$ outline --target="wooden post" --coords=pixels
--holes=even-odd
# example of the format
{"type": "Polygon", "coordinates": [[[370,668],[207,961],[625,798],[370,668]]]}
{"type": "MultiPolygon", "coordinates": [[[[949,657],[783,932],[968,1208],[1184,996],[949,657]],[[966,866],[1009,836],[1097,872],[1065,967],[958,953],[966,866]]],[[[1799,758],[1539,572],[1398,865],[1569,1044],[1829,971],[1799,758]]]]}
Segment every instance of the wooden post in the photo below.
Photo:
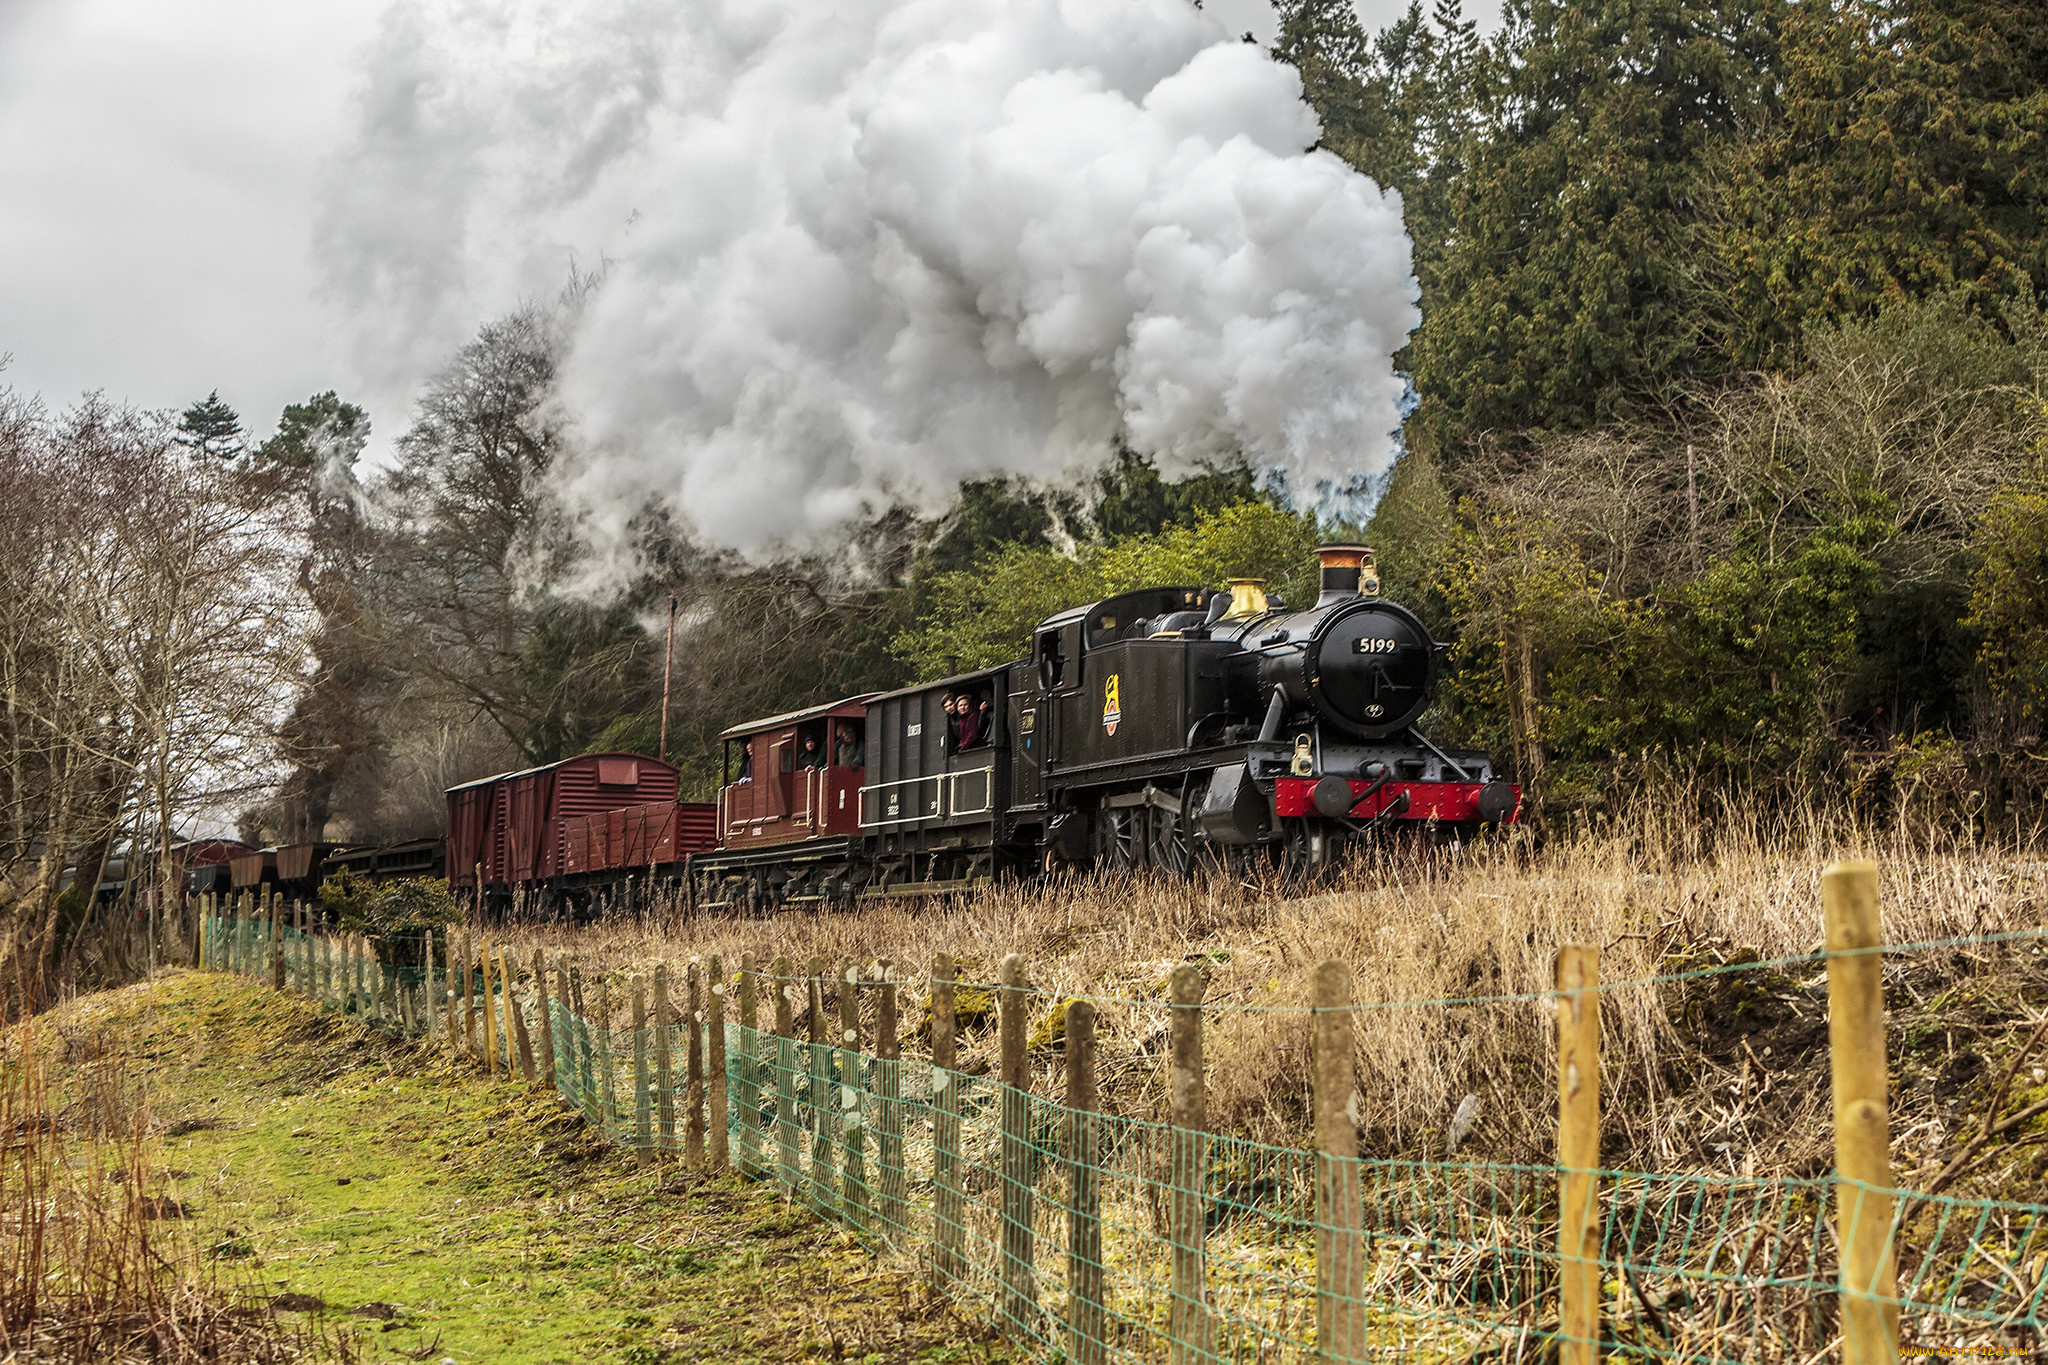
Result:
{"type": "Polygon", "coordinates": [[[541,1077],[550,1088],[559,1090],[553,1032],[553,1011],[546,976],[545,962],[542,950],[536,947],[533,951],[532,964],[536,994],[536,1028],[539,1040],[541,1077]]]}
{"type": "Polygon", "coordinates": [[[454,939],[451,934],[446,940],[448,948],[445,964],[446,983],[445,998],[445,1017],[446,1042],[452,1060],[460,1060],[463,1036],[458,1008],[460,989],[457,972],[457,956],[454,939]]]}
{"type": "Polygon", "coordinates": [[[795,986],[789,957],[778,957],[774,964],[776,1056],[775,1062],[777,1173],[787,1193],[795,1195],[800,1177],[796,1103],[796,1044],[794,1034],[793,1010],[795,986]]]}
{"type": "Polygon", "coordinates": [[[369,1012],[369,999],[365,971],[365,960],[366,954],[363,950],[362,940],[357,937],[351,947],[351,951],[356,1009],[359,1018],[366,1017],[369,1012]]]}
{"type": "Polygon", "coordinates": [[[529,1086],[535,1083],[536,1071],[532,1043],[522,1010],[514,995],[513,988],[516,983],[517,968],[514,962],[509,963],[502,948],[499,953],[499,975],[504,983],[507,1013],[516,1038],[522,1077],[529,1086]]]}
{"type": "Polygon", "coordinates": [[[269,905],[269,972],[271,985],[274,990],[282,991],[285,987],[284,926],[283,899],[273,893],[269,905]]]}
{"type": "Polygon", "coordinates": [[[631,1001],[633,1036],[634,1144],[637,1162],[643,1169],[653,1164],[651,1121],[652,1109],[648,1080],[646,993],[641,979],[637,976],[632,979],[631,1001]]]}
{"type": "Polygon", "coordinates": [[[575,1102],[591,1123],[603,1133],[605,1119],[598,1106],[599,1089],[597,1084],[593,1042],[586,999],[579,965],[572,963],[570,969],[571,1024],[576,1052],[571,1069],[576,1079],[577,1091],[575,1102]]]}
{"type": "Polygon", "coordinates": [[[878,1233],[900,1248],[909,1233],[905,1221],[907,1182],[904,1162],[897,983],[893,963],[885,958],[876,964],[880,984],[875,1061],[875,1087],[878,1098],[878,1156],[879,1172],[878,1233]]]}
{"type": "Polygon", "coordinates": [[[863,1061],[860,1045],[859,967],[850,957],[842,960],[837,988],[839,994],[838,1085],[836,1096],[842,1139],[842,1199],[846,1223],[858,1232],[867,1231],[869,1196],[865,1163],[864,1094],[863,1061]]]}
{"type": "Polygon", "coordinates": [[[612,1002],[608,976],[600,976],[596,985],[594,1008],[595,1013],[587,1028],[595,1035],[597,1071],[597,1092],[594,1097],[600,1116],[600,1131],[611,1141],[622,1141],[625,1136],[621,1129],[616,1093],[615,1061],[611,1043],[612,1002]]]}
{"type": "Polygon", "coordinates": [[[759,1178],[763,1151],[760,1116],[760,1045],[758,1031],[757,968],[753,952],[743,952],[739,977],[741,1046],[737,1076],[737,1097],[740,1106],[738,1168],[748,1178],[759,1178]]]}
{"type": "Polygon", "coordinates": [[[463,1033],[465,1049],[474,1057],[480,1050],[479,1037],[479,1024],[476,1010],[474,973],[471,965],[475,959],[472,936],[466,932],[463,936],[460,987],[464,1004],[464,1028],[463,1033]]]}
{"type": "Polygon", "coordinates": [[[437,987],[433,934],[429,929],[423,935],[423,967],[419,1005],[419,1023],[423,1037],[431,1041],[439,1011],[435,1010],[432,997],[437,987]]]}
{"type": "Polygon", "coordinates": [[[835,1099],[832,1093],[832,1053],[823,995],[823,978],[827,969],[825,958],[814,955],[806,964],[807,998],[809,1013],[808,1081],[807,1093],[810,1110],[811,1152],[811,1199],[820,1212],[829,1217],[836,1211],[835,1099]]]}
{"type": "Polygon", "coordinates": [[[965,1225],[965,1193],[960,1182],[960,1095],[956,1059],[955,964],[950,954],[935,955],[930,1002],[932,1019],[931,1080],[933,1119],[934,1245],[933,1286],[945,1291],[961,1278],[964,1267],[965,1225]]]}
{"type": "Polygon", "coordinates": [[[725,1009],[726,981],[721,957],[713,955],[709,961],[706,1081],[709,1098],[709,1166],[714,1173],[725,1173],[731,1169],[729,1141],[729,1103],[725,1009]]]}
{"type": "Polygon", "coordinates": [[[1559,1294],[1561,1365],[1594,1365],[1599,1353],[1601,1293],[1598,1202],[1600,1116],[1598,947],[1568,944],[1560,949],[1557,965],[1558,1077],[1559,1099],[1558,1164],[1560,1169],[1559,1294]]]}
{"type": "Polygon", "coordinates": [[[701,964],[693,962],[688,965],[688,1014],[684,1032],[689,1050],[686,1067],[685,1162],[691,1170],[701,1170],[704,1164],[705,1130],[704,1108],[705,1100],[703,1001],[703,973],[701,964]]]}
{"type": "Polygon", "coordinates": [[[1207,1159],[1205,1064],[1203,1048],[1201,1007],[1207,979],[1201,966],[1186,963],[1173,971],[1169,984],[1171,1035],[1171,1172],[1169,1220],[1172,1251],[1169,1360],[1175,1365],[1197,1365],[1214,1360],[1214,1324],[1206,1290],[1205,1224],[1206,1220],[1205,1180],[1207,1159]]]}
{"type": "Polygon", "coordinates": [[[1888,1091],[1877,864],[1851,860],[1829,866],[1822,877],[1829,1000],[1829,1026],[1837,1177],[1836,1192],[1844,1365],[1891,1365],[1898,1360],[1899,1308],[1896,1281],[1896,1252],[1892,1237],[1895,1195],[1889,1156],[1888,1091]]]}
{"type": "Polygon", "coordinates": [[[1103,1292],[1095,1041],[1095,1008],[1089,1001],[1069,1001],[1064,1019],[1065,1097],[1067,1115],[1068,1232],[1067,1277],[1069,1309],[1067,1359],[1075,1365],[1103,1365],[1107,1358],[1103,1292]]]}
{"type": "Polygon", "coordinates": [[[1317,1313],[1318,1360],[1324,1365],[1354,1365],[1365,1360],[1364,1258],[1360,1174],[1357,1158],[1356,1076],[1354,1071],[1352,998],[1349,970],[1343,962],[1332,960],[1320,964],[1313,976],[1314,1033],[1313,1048],[1315,1122],[1317,1313]]]}
{"type": "Polygon", "coordinates": [[[666,963],[655,966],[652,981],[653,1004],[656,1113],[660,1147],[667,1151],[675,1150],[676,1142],[671,1037],[671,1014],[666,963]]]}
{"type": "Polygon", "coordinates": [[[1012,1341],[1021,1343],[1036,1336],[1037,1327],[1035,1256],[1033,1232],[1034,1159],[1029,1140],[1029,1072],[1026,1045],[1028,989],[1022,956],[1012,954],[1004,957],[999,970],[998,1011],[999,1028],[1001,1235],[998,1273],[1000,1323],[1012,1341]]]}
{"type": "Polygon", "coordinates": [[[486,1075],[495,1078],[498,1068],[498,1027],[492,954],[487,940],[481,940],[479,947],[479,967],[481,975],[483,1042],[486,1075]]]}

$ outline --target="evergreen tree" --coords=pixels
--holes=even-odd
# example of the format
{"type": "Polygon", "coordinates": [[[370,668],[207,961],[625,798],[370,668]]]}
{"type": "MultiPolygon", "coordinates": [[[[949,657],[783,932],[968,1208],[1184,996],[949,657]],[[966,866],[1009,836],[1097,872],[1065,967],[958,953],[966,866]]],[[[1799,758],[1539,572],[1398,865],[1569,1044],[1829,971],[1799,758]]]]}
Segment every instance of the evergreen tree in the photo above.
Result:
{"type": "Polygon", "coordinates": [[[177,441],[203,455],[222,460],[231,460],[242,454],[244,449],[244,430],[237,412],[219,397],[215,389],[206,398],[185,409],[177,429],[177,441]]]}
{"type": "Polygon", "coordinates": [[[1714,210],[1699,243],[1711,274],[1699,296],[1730,361],[1744,366],[1795,363],[1801,332],[1813,320],[1871,316],[1880,306],[1952,292],[1994,316],[2048,287],[2048,26],[2024,7],[1978,0],[1834,0],[1790,6],[1783,28],[1784,110],[1739,147],[1706,195],[1714,210]]]}
{"type": "Polygon", "coordinates": [[[1656,412],[1714,367],[1702,352],[1683,226],[1692,210],[1687,191],[1710,152],[1772,101],[1776,45],[1774,0],[1711,4],[1698,0],[1511,0],[1498,50],[1480,72],[1482,132],[1464,141],[1468,159],[1450,196],[1448,245],[1433,278],[1424,279],[1424,324],[1411,346],[1425,426],[1442,436],[1579,427],[1656,412]]]}

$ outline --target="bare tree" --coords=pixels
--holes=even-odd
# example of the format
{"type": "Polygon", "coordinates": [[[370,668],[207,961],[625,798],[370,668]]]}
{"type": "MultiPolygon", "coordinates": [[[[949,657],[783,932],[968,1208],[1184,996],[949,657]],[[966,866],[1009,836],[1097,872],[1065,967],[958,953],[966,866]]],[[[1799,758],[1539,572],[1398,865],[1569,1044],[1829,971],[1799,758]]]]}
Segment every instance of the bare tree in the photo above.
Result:
{"type": "Polygon", "coordinates": [[[0,880],[14,900],[9,946],[16,1003],[33,1008],[72,967],[95,912],[95,893],[110,852],[125,838],[132,854],[152,847],[156,872],[150,913],[177,903],[177,870],[169,854],[182,821],[217,816],[245,792],[269,781],[270,740],[297,687],[308,619],[294,574],[303,529],[288,509],[252,490],[242,472],[181,447],[168,416],[118,407],[92,395],[59,419],[13,394],[0,394],[0,693],[4,703],[6,829],[0,840],[0,880]]]}

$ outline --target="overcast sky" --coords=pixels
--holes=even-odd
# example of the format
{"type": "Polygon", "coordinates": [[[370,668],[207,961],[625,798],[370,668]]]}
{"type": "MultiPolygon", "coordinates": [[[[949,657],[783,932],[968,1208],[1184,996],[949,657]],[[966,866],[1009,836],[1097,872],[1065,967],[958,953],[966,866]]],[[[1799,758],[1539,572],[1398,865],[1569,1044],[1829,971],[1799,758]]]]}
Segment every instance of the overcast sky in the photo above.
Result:
{"type": "MultiPolygon", "coordinates": [[[[390,0],[0,0],[0,312],[0,355],[13,355],[0,381],[61,407],[93,387],[140,406],[181,407],[217,388],[259,435],[267,433],[283,405],[331,387],[369,404],[382,444],[405,425],[405,393],[367,392],[344,358],[335,303],[322,298],[311,246],[322,166],[349,134],[357,57],[390,0]]],[[[1234,30],[1270,36],[1273,18],[1265,0],[1210,0],[1209,10],[1234,30]]],[[[1365,18],[1376,27],[1404,7],[1402,0],[1360,0],[1365,18]]],[[[1467,2],[1467,12],[1491,25],[1499,1],[1467,2]]]]}

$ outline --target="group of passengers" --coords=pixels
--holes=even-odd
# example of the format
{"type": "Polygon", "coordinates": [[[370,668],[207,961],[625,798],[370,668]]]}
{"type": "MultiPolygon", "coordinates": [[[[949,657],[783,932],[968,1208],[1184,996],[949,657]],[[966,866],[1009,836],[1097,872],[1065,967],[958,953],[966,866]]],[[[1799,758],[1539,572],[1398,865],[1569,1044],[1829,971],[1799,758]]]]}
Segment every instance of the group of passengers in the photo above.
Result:
{"type": "MultiPolygon", "coordinates": [[[[831,753],[832,766],[859,767],[864,766],[864,747],[862,731],[859,723],[842,721],[835,727],[835,738],[831,753]]],[[[803,769],[822,769],[826,767],[826,751],[815,733],[805,733],[802,738],[794,762],[795,767],[803,769]]],[[[752,741],[741,746],[738,768],[734,778],[734,782],[745,783],[753,781],[752,741]]],[[[785,749],[782,762],[784,772],[790,771],[791,759],[785,749]]]]}
{"type": "MultiPolygon", "coordinates": [[[[831,761],[833,766],[846,767],[861,767],[864,763],[863,747],[859,726],[843,721],[837,727],[831,761]]],[[[816,736],[807,734],[803,740],[798,762],[802,768],[819,769],[826,767],[826,753],[816,736]]]]}
{"type": "Polygon", "coordinates": [[[993,739],[994,721],[990,695],[985,692],[978,695],[962,692],[948,692],[943,699],[943,708],[947,716],[952,750],[956,752],[990,743],[993,739]]]}

